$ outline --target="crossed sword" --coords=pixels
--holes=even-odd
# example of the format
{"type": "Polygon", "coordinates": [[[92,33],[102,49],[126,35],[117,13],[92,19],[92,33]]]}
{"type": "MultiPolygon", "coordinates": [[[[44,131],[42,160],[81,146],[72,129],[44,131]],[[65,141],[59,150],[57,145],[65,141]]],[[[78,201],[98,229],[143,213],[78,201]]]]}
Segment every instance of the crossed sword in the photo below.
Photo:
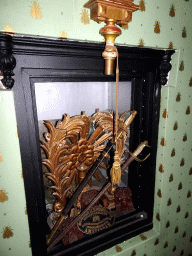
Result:
{"type": "MultiPolygon", "coordinates": [[[[80,219],[84,216],[99,199],[109,188],[112,184],[109,180],[106,184],[87,207],[67,226],[55,240],[52,238],[56,235],[55,234],[58,229],[62,224],[64,220],[68,218],[68,215],[73,205],[92,176],[101,163],[111,150],[113,148],[113,144],[109,141],[106,147],[95,162],[88,172],[85,177],[76,190],[70,200],[68,204],[61,215],[60,216],[57,222],[53,228],[46,242],[48,247],[47,250],[49,252],[63,237],[80,219]],[[53,241],[51,244],[52,239],[53,240],[53,241]]],[[[130,165],[133,160],[142,161],[146,160],[149,156],[151,154],[149,154],[142,160],[138,159],[137,155],[138,156],[144,148],[145,146],[149,147],[147,141],[142,142],[133,153],[129,152],[131,154],[130,155],[121,168],[122,172],[130,165]]]]}

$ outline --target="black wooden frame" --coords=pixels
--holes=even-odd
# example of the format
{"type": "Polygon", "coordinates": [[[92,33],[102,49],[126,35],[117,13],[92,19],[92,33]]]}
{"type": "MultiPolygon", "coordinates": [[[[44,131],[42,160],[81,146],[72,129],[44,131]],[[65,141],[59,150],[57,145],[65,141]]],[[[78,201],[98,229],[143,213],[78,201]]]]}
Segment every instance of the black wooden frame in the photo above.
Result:
{"type": "MultiPolygon", "coordinates": [[[[103,75],[104,63],[101,54],[104,49],[104,43],[99,43],[79,42],[71,40],[58,39],[20,35],[12,36],[0,33],[0,69],[4,75],[4,83],[7,88],[13,88],[17,120],[25,188],[31,241],[33,255],[39,255],[40,251],[47,256],[45,235],[47,226],[46,218],[42,169],[36,106],[35,99],[34,82],[88,81],[114,81],[116,77],[103,75]]],[[[150,147],[151,155],[149,159],[141,164],[135,161],[131,165],[129,169],[129,180],[134,181],[128,184],[133,194],[133,200],[136,211],[132,213],[114,227],[105,232],[97,234],[92,237],[88,240],[84,240],[65,247],[61,245],[57,245],[53,251],[48,255],[65,255],[70,252],[74,255],[93,255],[142,232],[153,228],[153,218],[155,174],[159,118],[161,85],[165,85],[167,81],[166,77],[171,68],[170,61],[174,50],[154,49],[125,46],[118,46],[120,71],[120,81],[132,81],[132,109],[137,110],[138,114],[131,126],[131,135],[130,150],[134,151],[137,146],[145,140],[148,140],[150,147]]]]}

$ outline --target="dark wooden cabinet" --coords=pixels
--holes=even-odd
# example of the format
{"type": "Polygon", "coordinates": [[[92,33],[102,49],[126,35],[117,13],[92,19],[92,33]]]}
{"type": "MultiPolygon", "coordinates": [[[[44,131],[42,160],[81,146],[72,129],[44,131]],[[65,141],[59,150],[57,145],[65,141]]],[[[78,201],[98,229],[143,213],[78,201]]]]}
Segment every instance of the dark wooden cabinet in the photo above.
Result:
{"type": "MultiPolygon", "coordinates": [[[[8,89],[13,87],[19,137],[28,214],[32,249],[33,256],[38,255],[40,251],[47,256],[46,241],[46,234],[47,230],[44,189],[39,138],[39,133],[34,84],[36,83],[55,82],[71,82],[88,81],[93,82],[100,81],[115,81],[115,76],[107,76],[103,75],[104,67],[104,61],[101,55],[104,48],[104,44],[52,38],[16,35],[11,36],[6,34],[0,33],[0,69],[4,75],[4,84],[8,89]]],[[[150,147],[151,156],[144,163],[133,162],[130,166],[128,174],[128,178],[129,186],[132,192],[132,199],[136,210],[122,219],[114,226],[104,231],[65,247],[61,244],[57,245],[53,251],[48,255],[89,255],[93,255],[153,227],[153,217],[154,195],[156,160],[160,103],[161,86],[166,84],[167,80],[166,77],[171,68],[170,61],[174,50],[157,49],[153,49],[142,47],[123,46],[117,46],[119,53],[120,81],[131,81],[132,93],[131,108],[139,112],[131,126],[130,151],[134,151],[139,144],[145,140],[147,140],[150,147]]]]}

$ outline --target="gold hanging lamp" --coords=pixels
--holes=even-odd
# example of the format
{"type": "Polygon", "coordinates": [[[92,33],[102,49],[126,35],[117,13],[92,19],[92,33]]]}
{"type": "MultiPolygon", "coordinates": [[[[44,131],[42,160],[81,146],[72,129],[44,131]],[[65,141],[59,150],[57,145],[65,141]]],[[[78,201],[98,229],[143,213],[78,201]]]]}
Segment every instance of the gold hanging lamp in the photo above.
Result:
{"type": "Polygon", "coordinates": [[[105,60],[105,75],[112,75],[114,67],[114,60],[117,56],[116,51],[114,44],[116,37],[121,34],[121,30],[116,24],[122,27],[128,24],[132,19],[132,13],[140,8],[139,6],[134,4],[132,0],[90,0],[83,6],[90,9],[90,18],[98,23],[104,22],[107,24],[102,28],[101,28],[99,33],[104,36],[106,43],[105,49],[102,55],[105,60]]]}
{"type": "Polygon", "coordinates": [[[105,60],[105,70],[104,75],[112,75],[114,68],[114,61],[117,57],[116,76],[116,106],[115,125],[115,129],[114,138],[115,136],[116,149],[114,157],[114,162],[110,172],[111,180],[113,186],[121,182],[121,167],[120,160],[118,152],[118,122],[119,118],[118,113],[118,94],[119,74],[118,55],[118,51],[114,44],[116,37],[121,34],[121,30],[116,24],[122,27],[128,24],[132,19],[132,12],[138,10],[139,6],[134,4],[132,0],[90,0],[83,6],[86,8],[90,8],[90,18],[95,21],[99,23],[104,22],[107,24],[102,28],[100,29],[99,33],[104,36],[106,43],[105,49],[102,55],[105,60]]]}

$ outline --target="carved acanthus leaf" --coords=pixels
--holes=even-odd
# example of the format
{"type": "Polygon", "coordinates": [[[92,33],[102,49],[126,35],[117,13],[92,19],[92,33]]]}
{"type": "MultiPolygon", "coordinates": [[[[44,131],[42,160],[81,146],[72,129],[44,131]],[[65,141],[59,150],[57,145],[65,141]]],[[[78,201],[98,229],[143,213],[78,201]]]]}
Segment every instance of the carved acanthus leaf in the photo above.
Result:
{"type": "MultiPolygon", "coordinates": [[[[51,187],[54,191],[53,195],[55,196],[56,202],[53,209],[58,212],[62,211],[66,204],[66,198],[72,193],[72,183],[77,185],[82,181],[78,178],[80,173],[79,166],[85,166],[85,176],[86,174],[104,149],[107,141],[112,139],[114,135],[113,124],[114,123],[113,112],[111,111],[110,113],[98,112],[91,117],[88,117],[84,114],[77,116],[71,117],[67,114],[65,114],[63,119],[57,123],[55,127],[53,125],[50,121],[43,121],[48,130],[45,134],[45,141],[41,140],[41,146],[45,153],[47,159],[42,160],[43,164],[49,169],[45,174],[52,181],[53,185],[51,187]],[[94,123],[94,129],[91,135],[89,137],[89,132],[91,123],[94,123]]],[[[127,128],[127,126],[124,121],[124,114],[118,121],[118,132],[120,135],[118,139],[118,144],[117,148],[121,158],[124,151],[125,140],[129,134],[127,128]]],[[[101,177],[98,169],[94,174],[95,178],[101,181],[101,177]]],[[[103,162],[100,166],[105,169],[107,168],[103,162]]]]}

